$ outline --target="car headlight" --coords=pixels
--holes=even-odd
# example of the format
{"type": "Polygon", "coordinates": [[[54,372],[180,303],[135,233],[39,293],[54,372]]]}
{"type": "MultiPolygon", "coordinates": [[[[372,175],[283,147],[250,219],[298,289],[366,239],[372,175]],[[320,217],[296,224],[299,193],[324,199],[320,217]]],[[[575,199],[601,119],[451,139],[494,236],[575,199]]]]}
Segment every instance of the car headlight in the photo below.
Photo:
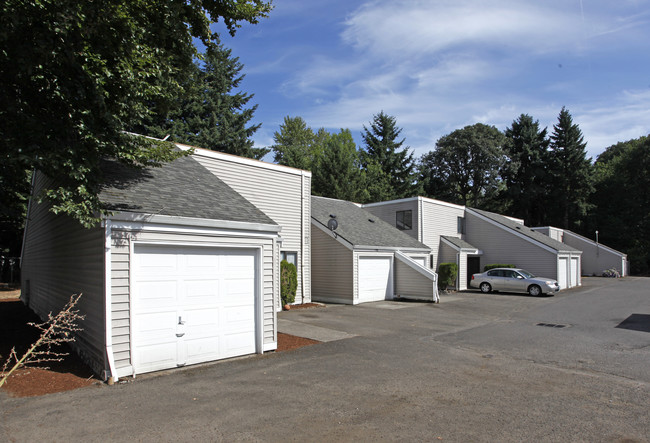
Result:
{"type": "Polygon", "coordinates": [[[554,281],[546,281],[545,283],[550,286],[552,286],[556,284],[554,281]]]}

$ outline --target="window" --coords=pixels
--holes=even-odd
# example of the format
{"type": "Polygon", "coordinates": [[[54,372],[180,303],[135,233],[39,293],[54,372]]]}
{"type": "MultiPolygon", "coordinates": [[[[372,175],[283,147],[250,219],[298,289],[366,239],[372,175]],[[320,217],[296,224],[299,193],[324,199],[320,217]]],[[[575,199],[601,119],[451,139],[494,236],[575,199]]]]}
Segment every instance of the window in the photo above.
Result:
{"type": "Polygon", "coordinates": [[[281,261],[285,260],[290,263],[297,267],[297,252],[283,251],[281,253],[281,261]]]}
{"type": "Polygon", "coordinates": [[[457,217],[457,233],[460,234],[465,234],[465,218],[463,217],[457,217]]]}
{"type": "Polygon", "coordinates": [[[396,211],[396,227],[401,230],[412,230],[412,210],[407,210],[403,211],[396,211]]]}

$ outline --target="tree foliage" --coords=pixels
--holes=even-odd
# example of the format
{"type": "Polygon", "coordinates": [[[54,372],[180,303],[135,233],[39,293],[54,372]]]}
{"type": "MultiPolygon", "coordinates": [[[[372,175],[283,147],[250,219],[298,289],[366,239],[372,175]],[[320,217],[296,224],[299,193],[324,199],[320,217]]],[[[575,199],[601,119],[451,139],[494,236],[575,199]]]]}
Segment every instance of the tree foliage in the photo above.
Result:
{"type": "Polygon", "coordinates": [[[485,209],[496,210],[499,205],[498,196],[502,186],[499,173],[505,162],[503,147],[505,140],[503,133],[493,126],[478,123],[455,131],[438,139],[435,151],[430,152],[422,157],[420,163],[420,172],[425,195],[454,203],[485,209]]]}
{"type": "Polygon", "coordinates": [[[274,161],[279,164],[305,170],[312,170],[319,156],[322,154],[323,148],[329,137],[329,133],[322,128],[315,133],[306,123],[301,117],[292,117],[286,116],[283,123],[280,127],[280,131],[274,133],[274,144],[271,148],[274,153],[274,161]]]}
{"type": "Polygon", "coordinates": [[[592,178],[593,170],[590,159],[586,158],[586,144],[579,126],[573,122],[572,116],[567,109],[563,107],[558,117],[558,122],[554,127],[551,135],[550,156],[548,164],[553,185],[550,194],[553,205],[548,206],[551,224],[568,229],[578,229],[587,211],[589,198],[592,191],[592,178]]]}
{"type": "Polygon", "coordinates": [[[366,193],[364,183],[364,177],[360,168],[360,156],[349,129],[342,129],[339,133],[329,135],[323,150],[316,160],[312,174],[312,194],[327,197],[358,202],[365,201],[366,193]]]}
{"type": "Polygon", "coordinates": [[[591,197],[592,208],[589,217],[588,231],[583,229],[583,234],[592,238],[595,230],[599,230],[599,238],[602,243],[627,253],[631,264],[631,271],[635,274],[650,274],[650,209],[650,155],[650,135],[620,143],[609,147],[600,155],[595,163],[595,191],[591,197]]]}
{"type": "Polygon", "coordinates": [[[184,93],[171,103],[152,103],[152,113],[144,124],[134,127],[132,131],[159,138],[169,137],[169,141],[184,143],[206,149],[224,152],[240,156],[260,159],[270,151],[265,148],[254,148],[251,138],[261,125],[248,125],[258,105],[246,108],[253,95],[234,90],[239,88],[244,77],[241,73],[243,66],[236,57],[232,57],[232,50],[225,48],[215,37],[215,44],[207,49],[200,59],[195,61],[191,72],[184,84],[184,93]],[[168,110],[162,106],[172,106],[168,110]]]}
{"type": "Polygon", "coordinates": [[[509,215],[524,219],[527,224],[537,226],[545,223],[547,202],[546,197],[550,182],[546,170],[549,159],[548,147],[550,142],[547,136],[546,128],[540,129],[538,121],[534,121],[532,117],[522,113],[505,132],[506,141],[505,150],[508,160],[503,169],[502,174],[505,186],[503,196],[507,199],[509,215]]]}
{"type": "Polygon", "coordinates": [[[377,180],[379,180],[380,186],[372,188],[369,198],[374,201],[378,201],[411,197],[417,195],[418,189],[417,182],[416,167],[413,156],[408,147],[403,147],[405,139],[398,140],[402,130],[396,126],[396,118],[388,115],[382,111],[378,114],[374,115],[369,128],[365,126],[362,135],[365,145],[365,149],[362,153],[361,158],[364,170],[377,180]],[[377,175],[381,169],[383,177],[377,175]]]}
{"type": "Polygon", "coordinates": [[[37,169],[55,180],[42,196],[51,201],[53,211],[72,215],[88,226],[96,222],[101,205],[97,198],[101,175],[99,162],[102,157],[111,157],[130,165],[156,165],[179,156],[171,146],[128,135],[122,132],[148,115],[150,103],[169,103],[176,99],[194,68],[193,60],[197,53],[192,38],[199,38],[208,49],[215,46],[210,24],[221,19],[233,35],[241,22],[255,23],[271,11],[271,3],[259,0],[200,0],[156,2],[152,0],[100,2],[64,0],[44,0],[32,1],[6,0],[0,7],[0,133],[1,183],[3,187],[2,205],[18,210],[16,202],[28,195],[27,171],[37,169]]]}

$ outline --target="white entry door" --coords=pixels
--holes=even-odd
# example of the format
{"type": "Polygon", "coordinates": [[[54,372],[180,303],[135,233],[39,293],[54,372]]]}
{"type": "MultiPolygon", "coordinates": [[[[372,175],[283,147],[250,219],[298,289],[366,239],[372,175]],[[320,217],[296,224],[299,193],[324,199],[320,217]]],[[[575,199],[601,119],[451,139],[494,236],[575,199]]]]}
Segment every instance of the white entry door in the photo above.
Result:
{"type": "Polygon", "coordinates": [[[137,373],[147,372],[253,353],[257,350],[255,344],[255,251],[181,246],[135,245],[131,274],[134,280],[132,302],[133,347],[132,352],[133,365],[137,373]]]}
{"type": "Polygon", "coordinates": [[[384,300],[392,298],[392,257],[388,256],[370,256],[366,257],[360,256],[358,259],[358,285],[359,303],[384,300]]]}
{"type": "Polygon", "coordinates": [[[564,289],[568,288],[568,258],[558,258],[558,278],[557,278],[560,289],[564,289]]]}
{"type": "Polygon", "coordinates": [[[580,281],[580,276],[581,270],[579,266],[579,257],[570,257],[570,287],[574,287],[578,286],[578,282],[580,281]]]}

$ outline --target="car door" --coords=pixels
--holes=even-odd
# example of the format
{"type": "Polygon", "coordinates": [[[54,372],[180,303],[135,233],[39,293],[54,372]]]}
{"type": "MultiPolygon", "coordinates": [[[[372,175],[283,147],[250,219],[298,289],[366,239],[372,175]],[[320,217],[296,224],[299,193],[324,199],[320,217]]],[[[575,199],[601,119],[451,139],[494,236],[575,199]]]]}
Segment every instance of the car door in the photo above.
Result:
{"type": "Polygon", "coordinates": [[[491,270],[487,272],[488,279],[487,279],[491,286],[493,290],[504,290],[504,279],[502,270],[491,270]]]}
{"type": "Polygon", "coordinates": [[[510,291],[519,292],[527,292],[527,282],[524,276],[517,272],[518,271],[508,271],[508,278],[507,278],[509,289],[510,291]]]}

